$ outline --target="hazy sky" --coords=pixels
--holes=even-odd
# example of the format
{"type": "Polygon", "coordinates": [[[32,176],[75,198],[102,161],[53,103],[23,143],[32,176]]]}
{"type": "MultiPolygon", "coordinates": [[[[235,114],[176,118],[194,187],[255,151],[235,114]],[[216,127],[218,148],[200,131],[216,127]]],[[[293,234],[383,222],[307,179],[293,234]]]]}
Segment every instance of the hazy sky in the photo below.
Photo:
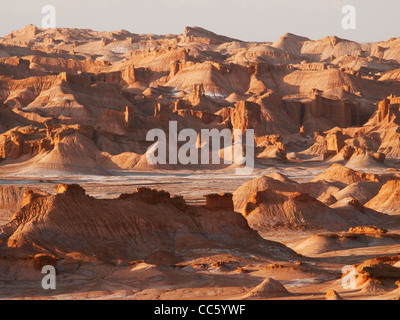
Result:
{"type": "Polygon", "coordinates": [[[1,0],[0,37],[31,23],[41,27],[43,15],[40,11],[44,5],[53,5],[56,9],[57,27],[86,28],[101,31],[113,31],[124,29],[136,33],[171,34],[182,34],[185,26],[199,26],[220,34],[248,41],[273,41],[288,32],[316,39],[330,35],[334,35],[360,42],[374,42],[400,36],[400,0],[394,0],[263,0],[123,0],[1,0]],[[343,5],[353,5],[356,9],[356,30],[343,30],[341,23],[343,17],[342,10],[343,5]]]}

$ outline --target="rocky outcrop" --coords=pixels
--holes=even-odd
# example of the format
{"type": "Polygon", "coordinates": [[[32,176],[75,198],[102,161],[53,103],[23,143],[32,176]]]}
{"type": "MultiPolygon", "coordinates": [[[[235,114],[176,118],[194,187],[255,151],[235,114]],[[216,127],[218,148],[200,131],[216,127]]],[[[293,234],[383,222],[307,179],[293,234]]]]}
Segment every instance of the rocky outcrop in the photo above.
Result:
{"type": "Polygon", "coordinates": [[[187,109],[183,107],[179,103],[175,105],[174,112],[183,117],[186,118],[189,116],[193,117],[205,124],[210,124],[214,122],[220,123],[222,119],[223,118],[219,115],[212,114],[198,110],[195,110],[188,108],[187,109]]]}
{"type": "Polygon", "coordinates": [[[125,125],[128,130],[133,128],[133,127],[135,123],[135,107],[133,106],[126,106],[125,113],[125,125]]]}
{"type": "MultiPolygon", "coordinates": [[[[317,229],[337,231],[347,231],[349,227],[354,227],[366,224],[376,224],[384,221],[384,216],[377,212],[366,208],[357,200],[348,197],[339,201],[333,196],[345,187],[340,183],[318,180],[306,183],[297,183],[288,179],[282,181],[269,177],[263,176],[245,183],[234,192],[234,201],[235,209],[243,214],[251,227],[261,232],[265,232],[272,229],[316,230],[317,229]]],[[[354,179],[343,179],[339,176],[335,176],[336,179],[350,182],[354,179]]],[[[377,179],[374,175],[370,178],[377,179]]],[[[353,173],[358,178],[357,173],[353,173]]]]}
{"type": "MultiPolygon", "coordinates": [[[[351,160],[353,154],[358,155],[358,148],[367,152],[363,159],[352,162],[359,165],[374,159],[380,165],[388,157],[396,157],[400,155],[398,106],[400,91],[397,81],[398,69],[395,45],[392,41],[362,47],[357,43],[334,37],[328,37],[315,41],[288,33],[273,43],[250,43],[220,35],[198,27],[187,27],[183,35],[159,35],[133,34],[127,31],[107,32],[59,28],[52,30],[29,26],[0,39],[1,49],[0,70],[3,77],[0,82],[0,157],[10,164],[20,163],[19,171],[39,174],[70,171],[104,172],[108,170],[152,168],[144,161],[149,144],[145,141],[146,133],[155,127],[167,131],[169,121],[178,121],[182,127],[194,129],[198,132],[202,129],[254,129],[256,138],[280,136],[282,141],[264,143],[257,151],[257,164],[262,165],[270,164],[270,160],[287,161],[287,153],[300,153],[323,156],[326,161],[351,160]],[[309,139],[314,132],[320,132],[314,146],[310,146],[309,139]],[[125,164],[116,159],[125,158],[129,154],[137,160],[125,164]],[[84,144],[78,152],[68,155],[71,149],[80,149],[73,143],[84,144]],[[27,127],[36,128],[36,133],[21,132],[27,127]],[[380,99],[384,99],[379,105],[375,117],[376,103],[380,99]],[[76,133],[85,136],[86,140],[74,137],[76,133]],[[37,155],[52,154],[43,160],[37,155]]],[[[168,169],[183,169],[173,165],[168,169]]],[[[302,156],[290,158],[303,160],[302,156]]]]}
{"type": "Polygon", "coordinates": [[[49,254],[41,254],[43,253],[34,255],[33,259],[33,263],[34,267],[38,269],[38,270],[42,270],[43,267],[47,265],[52,265],[50,266],[56,267],[57,265],[57,261],[61,260],[57,257],[53,255],[49,254]]]}
{"type": "Polygon", "coordinates": [[[40,191],[35,188],[35,190],[27,186],[19,185],[4,185],[0,187],[0,225],[7,223],[12,217],[14,213],[20,209],[26,202],[30,201],[28,196],[29,192],[34,193],[34,192],[39,193],[40,191]]]}
{"type": "Polygon", "coordinates": [[[205,207],[209,210],[233,210],[233,199],[232,201],[233,195],[230,193],[223,193],[219,194],[211,194],[205,195],[206,201],[206,205],[205,207]]]}
{"type": "Polygon", "coordinates": [[[310,130],[316,131],[319,130],[328,130],[336,126],[342,128],[361,124],[360,113],[360,104],[344,100],[334,100],[325,98],[319,94],[313,94],[310,102],[305,103],[304,110],[304,125],[310,130]],[[319,127],[316,126],[316,123],[320,122],[323,121],[319,127]]]}
{"type": "Polygon", "coordinates": [[[169,110],[169,109],[168,105],[163,104],[159,103],[155,106],[154,111],[154,116],[157,116],[164,115],[168,114],[169,110]]]}
{"type": "Polygon", "coordinates": [[[312,229],[343,230],[351,222],[340,212],[330,208],[324,204],[307,194],[296,192],[280,192],[270,190],[266,191],[259,191],[252,194],[249,198],[246,206],[242,212],[248,221],[251,227],[261,232],[273,229],[312,230],[312,229]]]}
{"type": "MultiPolygon", "coordinates": [[[[361,289],[362,291],[371,293],[375,292],[391,290],[397,288],[397,283],[400,279],[400,270],[397,266],[400,260],[400,256],[396,255],[394,256],[385,256],[369,259],[359,264],[354,265],[354,283],[357,289],[361,289]]],[[[348,274],[344,273],[342,278],[348,274]]]]}
{"type": "Polygon", "coordinates": [[[84,196],[85,195],[85,191],[80,185],[76,184],[59,184],[56,189],[57,194],[63,194],[67,196],[82,195],[84,196]]]}
{"type": "Polygon", "coordinates": [[[31,126],[27,127],[17,128],[11,130],[5,133],[0,136],[0,158],[7,159],[19,159],[23,154],[27,155],[34,156],[41,152],[44,149],[43,134],[38,128],[31,126]]]}
{"type": "Polygon", "coordinates": [[[329,181],[338,181],[343,183],[348,184],[365,181],[369,181],[378,182],[379,180],[378,176],[374,174],[361,172],[345,167],[339,164],[334,164],[329,167],[326,171],[317,176],[312,180],[313,182],[318,181],[324,180],[329,181]]]}
{"type": "Polygon", "coordinates": [[[218,35],[212,32],[202,28],[198,27],[192,27],[186,26],[188,27],[185,27],[184,37],[185,37],[183,41],[192,41],[199,40],[204,43],[211,44],[220,44],[225,42],[240,41],[224,36],[218,35]]]}
{"type": "Polygon", "coordinates": [[[290,296],[291,294],[280,282],[272,278],[266,278],[266,279],[261,282],[263,283],[261,283],[250,291],[247,296],[248,297],[252,299],[274,298],[281,297],[290,296]]]}
{"type": "MultiPolygon", "coordinates": [[[[245,219],[228,207],[229,194],[217,197],[217,203],[213,202],[213,211],[212,215],[207,207],[187,205],[183,206],[181,197],[171,197],[167,192],[141,188],[132,194],[124,195],[116,199],[96,199],[85,194],[84,190],[76,185],[59,185],[57,195],[31,194],[22,207],[8,224],[1,228],[1,242],[2,249],[17,257],[36,254],[55,255],[53,261],[75,252],[88,259],[94,256],[104,261],[131,260],[145,259],[154,253],[162,251],[178,257],[189,252],[200,254],[202,249],[213,250],[244,250],[248,252],[257,252],[269,257],[297,257],[295,253],[283,245],[262,239],[254,230],[250,229],[245,219]]],[[[38,262],[50,259],[46,256],[38,262]]]]}
{"type": "Polygon", "coordinates": [[[348,232],[350,233],[357,234],[371,233],[376,234],[382,234],[387,233],[387,230],[385,229],[380,228],[376,226],[356,226],[358,227],[350,228],[348,232]]]}
{"type": "Polygon", "coordinates": [[[144,187],[138,187],[136,191],[130,194],[121,194],[119,199],[128,200],[139,200],[151,204],[155,205],[161,203],[166,203],[171,204],[180,209],[185,211],[186,204],[182,196],[175,196],[171,197],[170,193],[164,191],[160,191],[144,187]]]}
{"type": "Polygon", "coordinates": [[[365,206],[369,208],[374,209],[387,214],[396,214],[394,215],[400,214],[399,206],[400,196],[400,180],[390,180],[385,183],[380,190],[377,195],[368,201],[365,206]]]}
{"type": "Polygon", "coordinates": [[[334,290],[329,290],[328,292],[327,290],[326,296],[326,300],[345,300],[334,290]]]}
{"type": "Polygon", "coordinates": [[[332,151],[336,153],[336,154],[340,152],[345,145],[344,139],[343,136],[343,132],[339,130],[333,133],[328,134],[326,138],[327,142],[327,148],[328,152],[332,151]]]}
{"type": "Polygon", "coordinates": [[[269,190],[276,191],[282,191],[293,192],[297,191],[297,184],[293,181],[283,181],[267,176],[262,176],[245,183],[236,190],[233,195],[234,206],[236,211],[242,211],[246,207],[249,197],[256,192],[261,191],[269,190]]]}
{"type": "Polygon", "coordinates": [[[261,120],[261,109],[259,105],[253,102],[245,101],[241,101],[236,104],[235,109],[231,117],[231,121],[233,129],[240,129],[244,132],[248,129],[255,129],[255,135],[262,135],[263,132],[260,126],[261,120]]]}
{"type": "Polygon", "coordinates": [[[378,115],[379,121],[383,121],[386,117],[390,118],[394,115],[399,115],[400,99],[400,97],[397,97],[393,95],[390,95],[389,97],[380,101],[378,105],[378,115]]]}
{"type": "Polygon", "coordinates": [[[328,233],[314,234],[307,237],[306,239],[296,243],[292,248],[297,252],[303,255],[310,256],[315,256],[329,252],[359,248],[375,247],[395,245],[399,243],[400,236],[396,234],[362,233],[355,233],[342,232],[338,233],[328,233]]]}
{"type": "Polygon", "coordinates": [[[343,157],[346,161],[350,159],[354,152],[354,148],[346,145],[345,141],[344,143],[343,132],[340,130],[333,132],[327,134],[326,139],[326,151],[323,155],[323,159],[325,160],[338,154],[343,150],[342,155],[343,153],[343,157]]]}
{"type": "Polygon", "coordinates": [[[262,158],[282,160],[281,161],[287,160],[287,148],[285,144],[281,135],[267,135],[260,137],[256,138],[257,148],[261,150],[257,155],[257,159],[264,159],[262,158]]]}

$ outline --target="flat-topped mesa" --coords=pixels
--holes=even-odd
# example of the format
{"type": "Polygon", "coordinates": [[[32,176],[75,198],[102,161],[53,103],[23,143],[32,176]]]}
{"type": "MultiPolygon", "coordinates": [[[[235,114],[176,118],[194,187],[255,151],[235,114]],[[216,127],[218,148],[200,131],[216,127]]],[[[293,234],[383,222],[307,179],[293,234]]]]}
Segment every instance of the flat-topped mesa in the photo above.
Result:
{"type": "Polygon", "coordinates": [[[163,190],[159,191],[154,189],[152,189],[145,187],[138,187],[134,193],[128,194],[121,194],[119,199],[126,200],[139,200],[150,204],[169,203],[182,210],[186,209],[186,203],[182,196],[175,196],[171,198],[170,193],[163,190]]]}
{"type": "Polygon", "coordinates": [[[233,194],[229,193],[222,193],[218,194],[208,194],[204,196],[206,199],[206,209],[215,211],[218,210],[233,210],[234,207],[233,202],[233,194]]]}
{"type": "Polygon", "coordinates": [[[57,194],[74,195],[86,195],[85,189],[80,186],[81,185],[75,184],[59,184],[56,189],[57,193],[57,194]]]}
{"type": "Polygon", "coordinates": [[[306,103],[306,112],[310,114],[313,118],[325,118],[330,120],[334,125],[342,128],[351,126],[356,125],[360,125],[361,121],[360,116],[360,104],[357,102],[353,102],[345,100],[340,99],[340,100],[329,99],[324,97],[320,94],[313,93],[311,96],[311,101],[308,103],[306,103]]]}

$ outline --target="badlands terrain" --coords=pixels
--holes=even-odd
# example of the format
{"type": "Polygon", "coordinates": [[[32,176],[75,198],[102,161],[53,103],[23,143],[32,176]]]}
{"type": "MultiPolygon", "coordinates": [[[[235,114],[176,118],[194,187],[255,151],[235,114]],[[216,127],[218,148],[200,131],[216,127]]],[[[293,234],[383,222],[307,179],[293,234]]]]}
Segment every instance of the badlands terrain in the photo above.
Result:
{"type": "MultiPolygon", "coordinates": [[[[369,299],[392,300],[400,297],[400,38],[361,44],[332,36],[317,40],[286,33],[274,42],[252,43],[219,35],[198,27],[188,27],[179,35],[135,34],[127,31],[101,32],[84,29],[42,29],[29,25],[0,39],[0,299],[330,299],[369,299]],[[150,164],[147,160],[148,149],[153,142],[146,141],[146,133],[155,127],[168,132],[170,121],[176,121],[179,129],[254,130],[255,168],[249,175],[236,175],[236,164],[150,164]],[[55,290],[44,290],[41,285],[44,265],[53,265],[57,273],[55,290]]],[[[204,145],[197,143],[199,151],[204,145]]]]}

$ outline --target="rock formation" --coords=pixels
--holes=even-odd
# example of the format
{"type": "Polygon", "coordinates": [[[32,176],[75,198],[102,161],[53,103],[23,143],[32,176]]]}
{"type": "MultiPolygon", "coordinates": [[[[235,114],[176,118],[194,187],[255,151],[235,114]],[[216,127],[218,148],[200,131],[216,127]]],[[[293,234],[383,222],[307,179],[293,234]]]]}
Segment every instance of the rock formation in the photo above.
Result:
{"type": "Polygon", "coordinates": [[[400,211],[398,207],[399,199],[399,194],[400,180],[390,180],[385,183],[380,190],[378,194],[365,204],[366,207],[374,209],[379,209],[379,211],[388,214],[400,214],[400,211]]]}
{"type": "Polygon", "coordinates": [[[223,194],[209,194],[205,196],[206,200],[206,208],[210,210],[233,210],[233,203],[232,199],[233,195],[229,193],[225,193],[223,194]]]}
{"type": "MultiPolygon", "coordinates": [[[[259,145],[256,156],[259,164],[268,165],[271,160],[287,161],[287,153],[299,158],[317,154],[332,162],[336,156],[350,162],[353,167],[374,159],[381,165],[386,158],[400,155],[397,128],[400,89],[396,81],[398,65],[395,42],[363,45],[335,37],[328,37],[315,41],[288,33],[273,43],[250,43],[220,35],[198,27],[187,27],[183,35],[140,35],[127,32],[98,32],[90,30],[62,29],[52,30],[28,26],[0,39],[2,57],[0,61],[0,157],[7,163],[20,163],[22,172],[59,173],[85,171],[99,173],[117,169],[155,169],[145,162],[146,151],[150,144],[145,138],[148,131],[154,128],[168,129],[168,121],[177,121],[187,128],[200,129],[254,129],[259,145]],[[80,165],[72,166],[69,157],[59,149],[76,149],[71,139],[62,140],[72,130],[78,131],[90,140],[91,147],[80,155],[87,161],[76,161],[80,165]],[[280,136],[281,140],[272,143],[268,137],[280,136]],[[314,140],[309,140],[315,131],[322,133],[314,140]],[[126,164],[119,159],[128,157],[133,160],[126,164]]],[[[173,165],[162,169],[182,169],[182,166],[173,165]]]]}
{"type": "Polygon", "coordinates": [[[282,297],[287,296],[292,294],[278,281],[271,278],[267,278],[261,282],[259,285],[254,288],[249,292],[248,297],[253,299],[272,298],[282,297]]]}
{"type": "MultiPolygon", "coordinates": [[[[0,270],[2,285],[1,298],[22,296],[27,284],[42,277],[40,270],[45,264],[55,266],[62,289],[80,286],[69,298],[109,296],[139,299],[147,298],[214,297],[255,299],[292,298],[290,294],[278,280],[297,295],[311,298],[341,300],[342,291],[329,291],[336,274],[330,269],[353,263],[356,269],[357,293],[345,292],[346,299],[392,290],[390,297],[398,296],[399,258],[391,253],[398,247],[400,128],[400,39],[361,44],[334,36],[314,40],[288,33],[273,42],[248,42],[217,34],[199,27],[187,27],[178,35],[137,34],[122,30],[112,32],[62,28],[44,29],[29,25],[0,38],[0,171],[0,270]],[[210,145],[200,139],[202,130],[226,131],[228,142],[236,128],[249,137],[254,129],[254,140],[242,145],[242,152],[254,144],[254,170],[249,176],[231,177],[238,163],[188,164],[174,163],[172,144],[166,150],[168,163],[149,163],[150,147],[165,146],[162,141],[148,141],[149,130],[158,129],[165,133],[166,143],[174,138],[170,123],[176,123],[178,132],[188,128],[196,141],[197,155],[210,145]],[[298,254],[325,259],[312,261],[298,254]],[[169,191],[151,189],[161,184],[169,191]],[[372,258],[360,264],[363,255],[372,258]]],[[[217,156],[223,161],[229,149],[221,146],[217,156]]],[[[182,147],[187,142],[180,136],[177,146],[182,147]]],[[[41,298],[44,294],[32,289],[31,294],[41,298]]]]}
{"type": "Polygon", "coordinates": [[[78,185],[68,185],[62,184],[57,187],[57,195],[25,193],[22,208],[14,214],[12,220],[1,228],[1,238],[2,248],[17,257],[29,254],[38,254],[53,255],[57,259],[61,259],[76,251],[87,257],[94,256],[104,261],[112,262],[119,259],[128,260],[137,260],[144,259],[159,251],[164,251],[178,257],[188,250],[194,253],[201,248],[228,250],[234,249],[257,252],[262,255],[279,258],[296,257],[295,253],[281,244],[263,240],[254,230],[250,229],[245,219],[233,211],[231,195],[209,196],[210,203],[203,207],[187,205],[181,197],[171,197],[168,192],[142,188],[131,194],[122,194],[118,199],[102,200],[86,195],[84,189],[78,185]]]}
{"type": "Polygon", "coordinates": [[[387,230],[374,226],[356,226],[358,227],[351,228],[349,229],[349,233],[359,234],[362,233],[367,233],[382,234],[387,233],[387,230]]]}
{"type": "Polygon", "coordinates": [[[317,176],[312,180],[314,182],[323,180],[330,181],[337,181],[341,182],[345,184],[350,184],[360,182],[368,182],[366,181],[378,182],[379,180],[378,176],[374,174],[365,173],[353,170],[340,165],[341,164],[334,164],[324,172],[317,176]]]}
{"type": "MultiPolygon", "coordinates": [[[[288,179],[282,181],[266,176],[259,177],[244,184],[235,191],[233,198],[235,209],[244,215],[252,228],[261,231],[266,231],[270,229],[311,229],[338,230],[346,230],[351,226],[355,227],[364,223],[371,224],[384,222],[384,216],[376,211],[377,207],[368,206],[364,207],[358,200],[350,197],[349,191],[345,192],[346,186],[366,181],[375,184],[372,188],[378,190],[382,184],[379,182],[379,177],[375,175],[362,173],[338,165],[334,165],[311,182],[303,183],[297,183],[288,179]],[[341,192],[343,196],[339,200],[334,197],[341,192]]],[[[364,193],[369,199],[364,199],[363,204],[372,198],[376,193],[364,193]]]]}
{"type": "Polygon", "coordinates": [[[396,283],[400,278],[400,269],[396,265],[400,260],[400,256],[397,255],[393,256],[385,256],[369,259],[359,264],[354,265],[355,271],[355,286],[365,292],[374,292],[378,291],[392,290],[397,287],[396,283]]]}
{"type": "Polygon", "coordinates": [[[336,292],[337,291],[331,290],[326,293],[326,300],[345,300],[336,292]]]}

